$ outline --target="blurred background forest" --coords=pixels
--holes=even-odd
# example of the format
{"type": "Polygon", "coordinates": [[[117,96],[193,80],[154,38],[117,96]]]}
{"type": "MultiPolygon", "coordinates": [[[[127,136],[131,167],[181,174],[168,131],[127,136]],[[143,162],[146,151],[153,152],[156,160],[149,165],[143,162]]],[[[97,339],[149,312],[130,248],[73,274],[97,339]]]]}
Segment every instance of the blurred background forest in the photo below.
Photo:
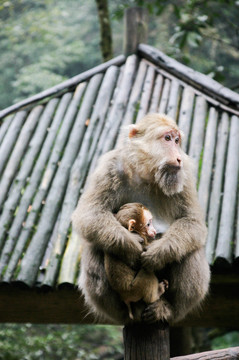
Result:
{"type": "MultiPolygon", "coordinates": [[[[0,0],[0,109],[55,85],[112,57],[121,54],[123,50],[123,15],[125,8],[135,6],[147,7],[149,14],[149,29],[148,44],[156,47],[172,57],[194,69],[209,75],[234,91],[239,91],[239,1],[223,0],[178,0],[172,1],[160,0],[71,0],[0,0]],[[102,17],[99,8],[102,3],[105,7],[103,18],[108,27],[108,39],[101,34],[100,27],[102,17]]],[[[12,324],[0,325],[0,360],[67,359],[112,359],[117,360],[123,359],[122,336],[122,328],[109,326],[53,325],[48,326],[27,324],[22,325],[12,324]]],[[[199,351],[239,345],[239,333],[228,329],[202,329],[201,333],[204,340],[193,342],[192,350],[199,351]]]]}

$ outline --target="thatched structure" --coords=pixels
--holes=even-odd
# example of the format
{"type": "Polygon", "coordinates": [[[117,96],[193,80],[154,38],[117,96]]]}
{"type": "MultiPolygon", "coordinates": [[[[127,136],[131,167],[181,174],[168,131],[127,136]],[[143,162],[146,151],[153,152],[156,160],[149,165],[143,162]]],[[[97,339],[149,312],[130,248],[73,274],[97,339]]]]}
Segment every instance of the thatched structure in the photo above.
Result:
{"type": "Polygon", "coordinates": [[[196,314],[185,320],[184,324],[236,326],[239,322],[239,308],[237,304],[239,292],[239,280],[237,273],[239,266],[239,213],[238,208],[239,136],[239,95],[204,75],[200,74],[168,57],[158,50],[142,43],[135,54],[127,57],[121,56],[77,76],[55,87],[0,112],[0,304],[0,321],[63,322],[86,322],[92,320],[86,313],[76,286],[79,273],[80,245],[71,229],[71,215],[83,190],[89,174],[93,170],[100,155],[117,145],[119,131],[122,126],[137,121],[148,112],[163,112],[175,118],[185,134],[184,148],[195,160],[195,174],[198,180],[198,193],[208,226],[207,256],[213,271],[213,277],[211,294],[201,315],[196,314]]]}

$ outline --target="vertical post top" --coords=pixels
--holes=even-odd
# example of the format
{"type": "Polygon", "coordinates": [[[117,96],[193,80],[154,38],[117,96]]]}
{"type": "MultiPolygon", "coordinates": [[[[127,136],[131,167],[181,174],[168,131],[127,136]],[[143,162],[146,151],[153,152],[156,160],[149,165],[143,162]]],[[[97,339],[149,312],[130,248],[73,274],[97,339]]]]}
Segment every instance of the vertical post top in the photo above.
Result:
{"type": "Polygon", "coordinates": [[[125,56],[128,56],[136,53],[139,43],[147,43],[148,23],[148,14],[147,10],[141,7],[132,7],[126,9],[124,16],[124,44],[123,48],[125,56]]]}

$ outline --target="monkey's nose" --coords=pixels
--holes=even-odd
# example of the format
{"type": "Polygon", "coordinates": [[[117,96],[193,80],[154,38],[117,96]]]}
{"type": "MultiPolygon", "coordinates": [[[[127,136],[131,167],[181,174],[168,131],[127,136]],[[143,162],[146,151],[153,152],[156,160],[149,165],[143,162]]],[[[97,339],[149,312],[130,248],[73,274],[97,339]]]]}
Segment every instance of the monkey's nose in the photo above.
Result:
{"type": "Polygon", "coordinates": [[[178,165],[181,165],[181,158],[179,156],[177,159],[178,165]]]}

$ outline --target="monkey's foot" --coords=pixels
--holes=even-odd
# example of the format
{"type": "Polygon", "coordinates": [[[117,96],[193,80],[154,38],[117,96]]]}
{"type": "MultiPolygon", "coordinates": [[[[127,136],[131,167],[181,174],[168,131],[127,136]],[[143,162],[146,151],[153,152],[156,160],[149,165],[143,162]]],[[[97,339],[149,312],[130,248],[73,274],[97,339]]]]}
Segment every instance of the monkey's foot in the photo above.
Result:
{"type": "Polygon", "coordinates": [[[169,282],[165,279],[163,279],[158,285],[158,295],[160,296],[167,290],[169,286],[169,282]]]}
{"type": "Polygon", "coordinates": [[[172,310],[170,305],[167,301],[163,299],[159,299],[153,303],[148,305],[145,309],[142,314],[142,320],[146,322],[147,323],[152,323],[160,321],[167,322],[172,318],[172,310]]]}

